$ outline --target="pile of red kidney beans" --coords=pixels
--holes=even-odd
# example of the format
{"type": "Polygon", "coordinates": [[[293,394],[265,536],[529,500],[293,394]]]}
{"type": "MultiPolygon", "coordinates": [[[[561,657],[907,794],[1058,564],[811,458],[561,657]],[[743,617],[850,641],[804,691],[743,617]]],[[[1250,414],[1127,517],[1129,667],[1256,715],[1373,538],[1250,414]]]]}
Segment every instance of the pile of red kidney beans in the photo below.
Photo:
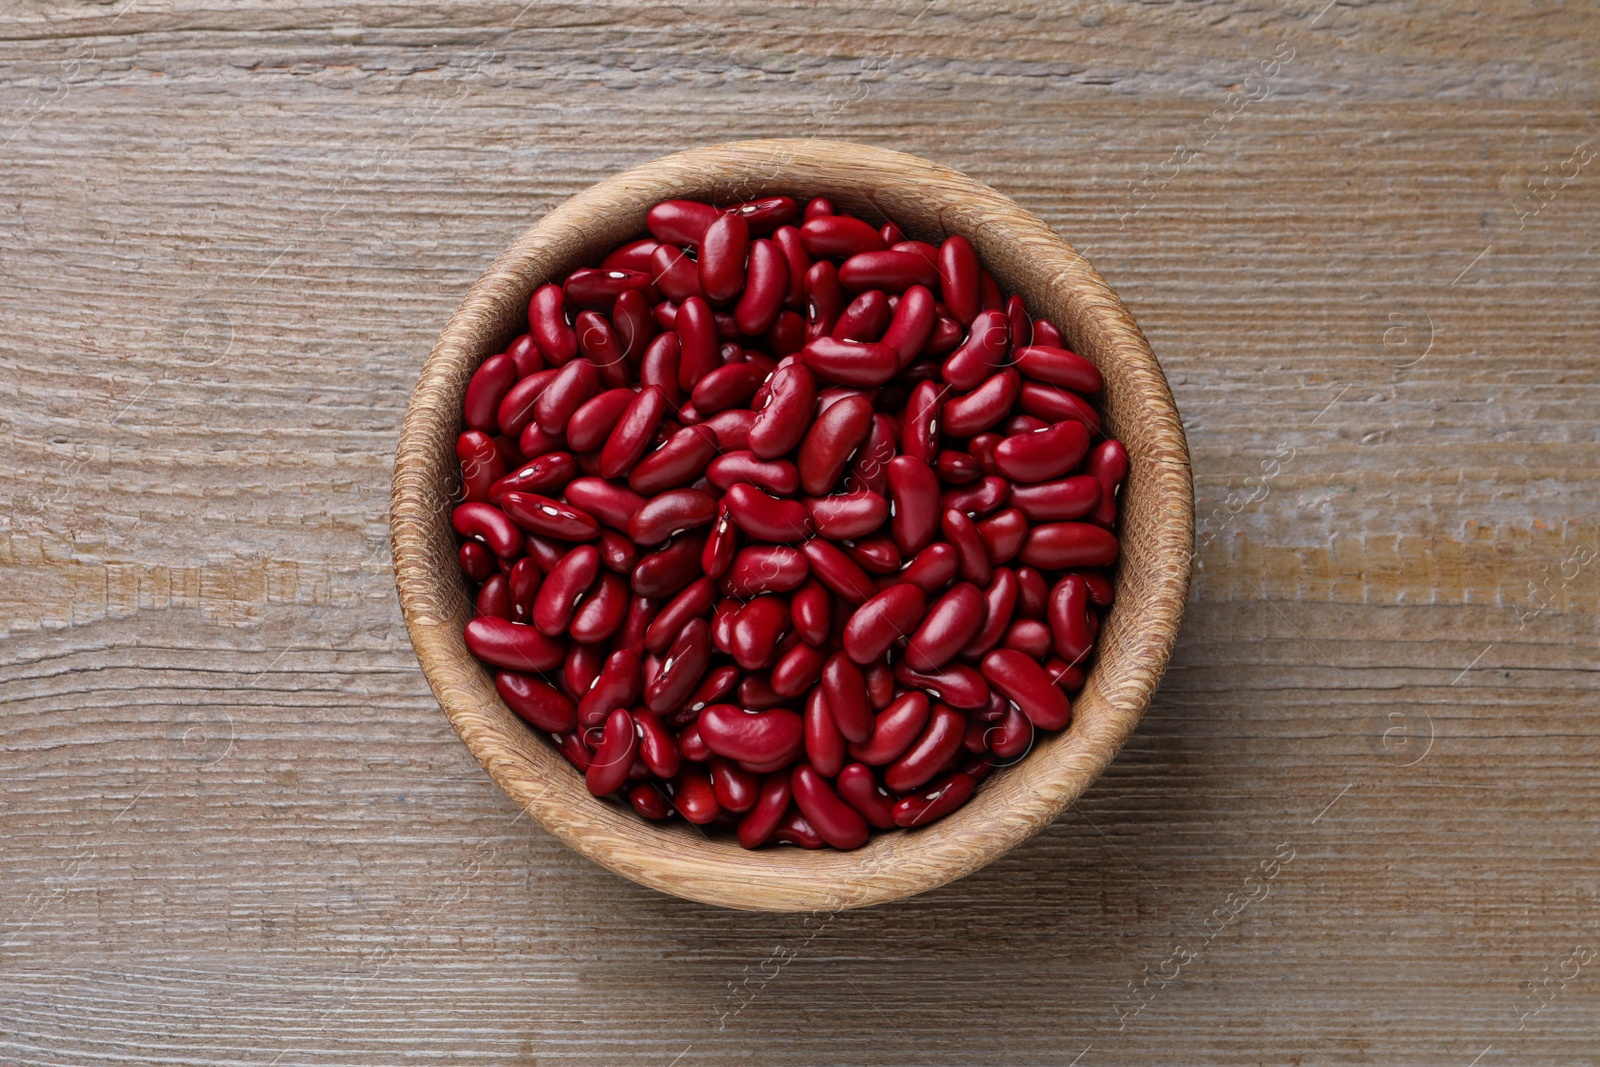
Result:
{"type": "Polygon", "coordinates": [[[838,212],[828,200],[775,196],[724,208],[676,199],[648,212],[649,235],[531,295],[527,331],[481,365],[468,384],[458,448],[465,498],[453,512],[461,569],[478,592],[465,643],[493,671],[500,696],[581,771],[592,794],[623,796],[642,817],[733,827],[742,846],[861,847],[873,829],[922,826],[962,806],[992,769],[1024,757],[1038,732],[1065,728],[1114,587],[1116,495],[1129,464],[1123,444],[1101,434],[1096,366],[1065,348],[1059,330],[1004,295],[961,235],[934,246],[838,212]]]}

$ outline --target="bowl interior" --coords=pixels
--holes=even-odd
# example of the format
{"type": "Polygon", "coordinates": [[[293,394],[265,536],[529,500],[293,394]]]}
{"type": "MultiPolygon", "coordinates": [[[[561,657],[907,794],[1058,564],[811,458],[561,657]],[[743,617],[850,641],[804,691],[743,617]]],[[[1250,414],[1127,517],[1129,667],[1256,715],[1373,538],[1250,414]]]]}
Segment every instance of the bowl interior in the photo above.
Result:
{"type": "Polygon", "coordinates": [[[429,355],[411,401],[397,453],[392,506],[395,572],[408,628],[427,678],[458,734],[497,783],[547,829],[596,862],[645,885],[697,901],[760,910],[837,910],[894,900],[937,886],[986,865],[1046,825],[1099,775],[1137,723],[1167,663],[1187,592],[1193,518],[1187,448],[1167,384],[1138,327],[1092,266],[1042,222],[993,190],[960,174],[913,156],[837,142],[778,139],[718,145],[665,157],[600,183],[566,202],[531,228],[475,284],[429,355]],[[1069,346],[1099,365],[1107,384],[1100,403],[1109,431],[1122,438],[1130,453],[1130,473],[1123,492],[1116,602],[1100,635],[1096,659],[1067,730],[1042,740],[1024,760],[991,776],[963,809],[924,829],[879,834],[858,851],[742,850],[730,836],[712,838],[680,820],[648,825],[628,809],[591,797],[575,770],[503,705],[488,674],[466,651],[462,634],[471,611],[448,517],[457,480],[454,453],[466,383],[477,366],[523,329],[530,292],[643,233],[645,213],[657,201],[678,196],[727,203],[780,193],[830,197],[842,208],[873,221],[893,219],[911,237],[936,243],[952,233],[966,234],[1000,284],[1061,329],[1069,346]]]}

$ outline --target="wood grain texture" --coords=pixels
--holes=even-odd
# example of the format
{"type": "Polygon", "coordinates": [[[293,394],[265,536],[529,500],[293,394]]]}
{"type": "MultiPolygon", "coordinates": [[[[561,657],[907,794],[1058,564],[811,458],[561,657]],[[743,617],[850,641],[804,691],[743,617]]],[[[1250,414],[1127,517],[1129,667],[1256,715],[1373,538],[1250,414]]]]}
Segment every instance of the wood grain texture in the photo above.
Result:
{"type": "Polygon", "coordinates": [[[1596,139],[1595,13],[1558,4],[1112,4],[670,5],[119,3],[0,8],[0,388],[0,513],[0,700],[0,1062],[24,1064],[759,1063],[1410,1064],[1591,1064],[1600,1014],[1600,971],[1573,953],[1598,948],[1596,616],[1596,451],[1600,171],[1565,161],[1596,139]],[[687,146],[751,137],[813,135],[902,149],[965,172],[1011,196],[1080,248],[1131,308],[1171,380],[1194,458],[1199,548],[1186,623],[1158,697],[1107,773],[1051,827],[980,873],[901,905],[801,918],[742,914],[668,899],[597,868],[521,817],[449,730],[407,644],[386,548],[391,451],[422,359],[469,285],[536,217],[607,175],[687,146]]]}

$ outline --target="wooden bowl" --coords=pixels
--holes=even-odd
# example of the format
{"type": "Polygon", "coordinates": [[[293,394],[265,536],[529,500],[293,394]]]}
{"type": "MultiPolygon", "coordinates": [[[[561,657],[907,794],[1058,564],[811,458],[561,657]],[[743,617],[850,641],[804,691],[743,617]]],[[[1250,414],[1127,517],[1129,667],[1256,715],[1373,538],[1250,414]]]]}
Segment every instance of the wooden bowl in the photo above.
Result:
{"type": "Polygon", "coordinates": [[[1192,489],[1184,434],[1166,381],[1137,325],[1097,272],[1043,222],[988,186],[917,157],[848,143],[796,139],[751,141],[694,149],[639,166],[572,197],[528,230],[475,283],[431,351],[412,397],[397,450],[392,496],[393,563],[404,616],[424,673],[457,733],[496,783],[549,830],[583,855],[641,884],[689,899],[735,908],[773,911],[840,910],[906,898],[980,869],[1040,830],[1086,789],[1117,752],[1140,718],[1167,664],[1186,599],[1193,528],[1192,489]],[[454,452],[465,388],[475,368],[522,330],[530,292],[643,233],[646,210],[661,199],[684,197],[726,204],[779,193],[830,197],[843,209],[874,221],[894,219],[910,237],[936,242],[953,233],[966,234],[1004,290],[1021,294],[1031,312],[1057,323],[1070,347],[1096,362],[1106,380],[1102,406],[1108,427],[1128,446],[1132,467],[1122,495],[1122,556],[1116,579],[1116,601],[1099,638],[1097,657],[1067,730],[1044,740],[1024,760],[989,777],[966,807],[927,828],[881,833],[855,852],[778,847],[746,852],[729,835],[709,838],[682,820],[650,825],[625,807],[590,796],[580,774],[501,702],[490,675],[466,650],[462,629],[472,614],[448,516],[459,477],[454,452]]]}

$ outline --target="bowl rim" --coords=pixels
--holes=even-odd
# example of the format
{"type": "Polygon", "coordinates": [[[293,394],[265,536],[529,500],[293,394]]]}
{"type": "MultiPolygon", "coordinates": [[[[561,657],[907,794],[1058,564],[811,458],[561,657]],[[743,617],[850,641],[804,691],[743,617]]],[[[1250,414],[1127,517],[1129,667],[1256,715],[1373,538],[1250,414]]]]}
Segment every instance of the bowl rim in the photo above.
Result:
{"type": "Polygon", "coordinates": [[[998,858],[1049,824],[1091,784],[1132,733],[1167,666],[1187,598],[1193,535],[1193,500],[1186,440],[1167,382],[1142,333],[1121,301],[1083,256],[1038,218],[987,185],[917,156],[851,143],[810,139],[774,139],[713,144],[656,159],[601,181],[565,201],[524,232],[471,287],[424,361],[396,449],[390,518],[396,583],[409,636],[430,686],[458,735],[496,784],[547,830],[590,859],[645,886],[700,902],[747,910],[836,911],[902,899],[965,876],[998,858]],[[502,703],[489,672],[467,653],[462,633],[470,612],[449,520],[461,402],[472,371],[518,330],[531,290],[644,231],[643,212],[658,200],[678,195],[727,203],[781,193],[830,196],[843,207],[893,218],[908,235],[930,240],[964,232],[999,283],[1061,329],[1070,347],[1099,364],[1108,382],[1101,409],[1130,452],[1130,474],[1123,490],[1122,559],[1116,571],[1117,601],[1106,620],[1088,681],[1074,703],[1073,723],[988,779],[965,807],[926,828],[878,834],[860,851],[743,850],[729,837],[712,839],[685,823],[647,824],[629,809],[590,797],[579,774],[502,703]]]}

